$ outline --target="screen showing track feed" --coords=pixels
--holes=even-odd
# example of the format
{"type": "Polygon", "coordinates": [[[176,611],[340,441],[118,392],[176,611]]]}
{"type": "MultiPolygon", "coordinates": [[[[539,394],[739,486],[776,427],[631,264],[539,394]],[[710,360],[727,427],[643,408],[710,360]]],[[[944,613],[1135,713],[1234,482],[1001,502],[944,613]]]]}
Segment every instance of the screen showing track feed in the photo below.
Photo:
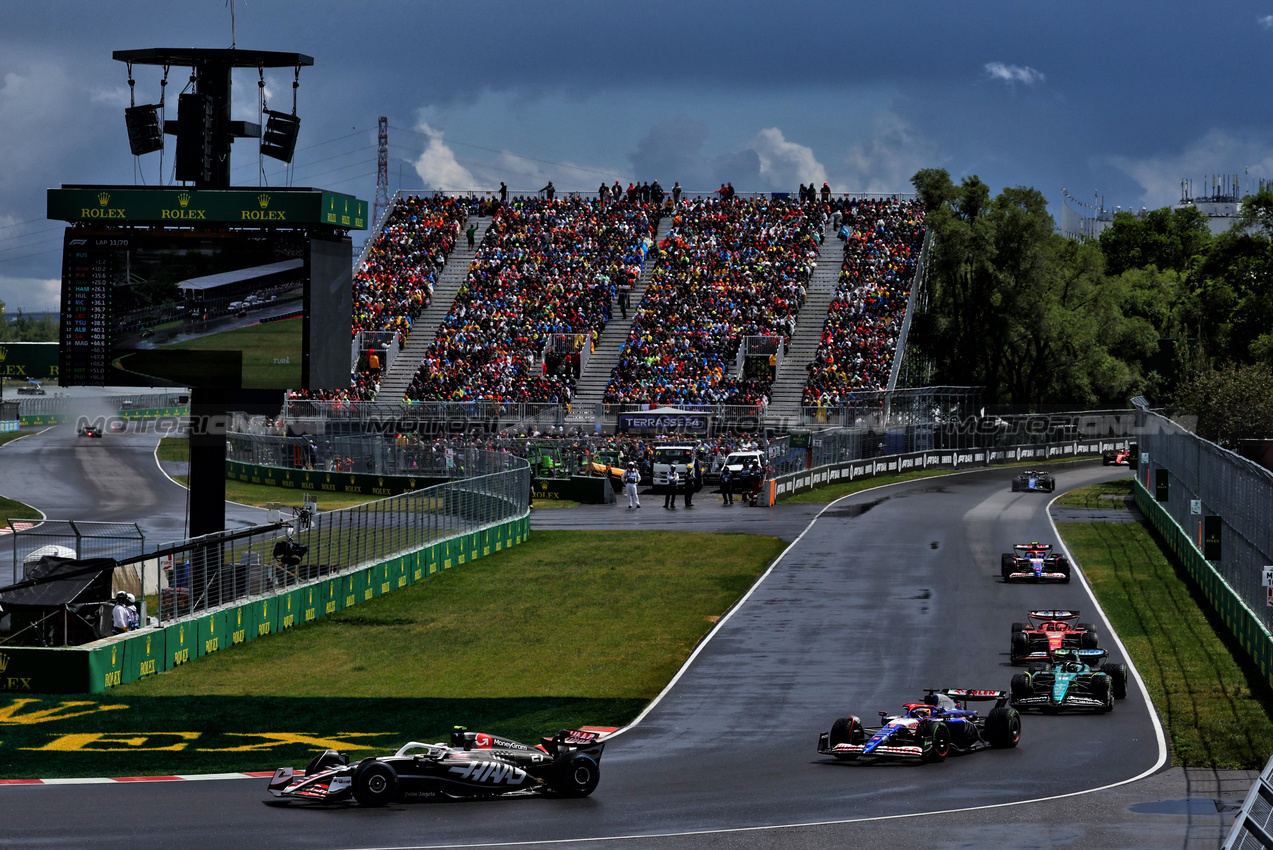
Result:
{"type": "Polygon", "coordinates": [[[282,389],[314,389],[347,386],[349,348],[335,341],[349,339],[351,270],[349,238],[320,239],[293,232],[89,231],[71,228],[65,234],[62,291],[61,381],[65,385],[152,386],[282,389]],[[320,286],[310,286],[313,271],[319,271],[320,286]],[[324,350],[338,345],[343,355],[324,350]],[[334,258],[343,251],[343,268],[334,258]]]}

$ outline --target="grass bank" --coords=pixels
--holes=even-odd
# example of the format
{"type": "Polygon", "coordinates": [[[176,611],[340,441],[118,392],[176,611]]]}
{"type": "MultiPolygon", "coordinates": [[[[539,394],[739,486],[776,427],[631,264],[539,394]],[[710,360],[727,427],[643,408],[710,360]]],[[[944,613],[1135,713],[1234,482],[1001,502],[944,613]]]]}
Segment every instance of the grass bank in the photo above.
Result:
{"type": "MultiPolygon", "coordinates": [[[[1136,523],[1065,523],[1058,526],[1066,543],[1080,563],[1101,604],[1145,680],[1149,693],[1163,720],[1176,766],[1260,769],[1273,749],[1273,693],[1253,665],[1245,661],[1241,648],[1225,637],[1226,629],[1187,574],[1172,563],[1147,526],[1136,523]]],[[[1131,481],[1118,481],[1086,488],[1063,498],[1072,507],[1108,507],[1131,493],[1131,481]]]]}
{"type": "Polygon", "coordinates": [[[525,543],[280,635],[221,652],[166,674],[114,689],[119,696],[190,695],[468,697],[576,696],[650,699],[658,693],[713,624],[752,584],[784,545],[774,537],[651,531],[538,531],[525,543]]]}
{"type": "Polygon", "coordinates": [[[117,688],[101,696],[0,698],[0,777],[108,776],[258,770],[289,764],[303,766],[316,751],[332,747],[360,756],[391,749],[408,740],[440,741],[454,723],[531,742],[562,727],[625,725],[662,689],[711,627],[746,591],[784,546],[778,539],[753,535],[662,532],[537,531],[528,542],[299,628],[210,655],[169,673],[117,688]]]}

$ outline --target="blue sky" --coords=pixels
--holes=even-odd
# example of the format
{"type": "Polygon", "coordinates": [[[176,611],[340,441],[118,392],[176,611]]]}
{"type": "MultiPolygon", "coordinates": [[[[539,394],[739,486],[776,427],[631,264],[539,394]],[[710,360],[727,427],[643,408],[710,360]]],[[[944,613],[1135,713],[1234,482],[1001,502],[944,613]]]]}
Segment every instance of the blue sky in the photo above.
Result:
{"type": "MultiPolygon", "coordinates": [[[[1232,173],[1273,179],[1273,129],[1266,109],[1273,62],[1273,2],[961,2],[860,3],[849,0],[606,2],[574,0],[440,2],[425,0],[235,0],[236,46],[310,54],[316,63],[300,73],[301,136],[292,169],[268,159],[261,177],[253,143],[237,143],[233,177],[236,185],[315,186],[375,198],[377,116],[389,116],[390,188],[492,189],[503,179],[513,190],[536,190],[551,178],[559,189],[595,190],[601,181],[651,180],[709,191],[727,179],[740,191],[794,191],[801,182],[828,180],[835,191],[905,191],[918,168],[943,166],[957,178],[976,173],[993,188],[1025,184],[1043,191],[1058,216],[1062,186],[1084,200],[1099,192],[1109,207],[1167,206],[1179,200],[1181,179],[1232,173]]],[[[113,50],[158,47],[229,47],[232,13],[227,0],[45,0],[0,3],[0,298],[11,312],[57,309],[61,223],[45,221],[45,189],[65,183],[171,183],[172,137],[160,168],[160,154],[129,155],[122,110],[129,103],[126,67],[110,58],[113,50]]],[[[236,72],[234,118],[255,120],[256,72],[236,72]]],[[[291,71],[266,74],[270,108],[291,110],[291,71]]],[[[135,67],[137,103],[157,101],[161,71],[135,67]]],[[[189,69],[173,68],[167,90],[172,103],[189,69]]]]}

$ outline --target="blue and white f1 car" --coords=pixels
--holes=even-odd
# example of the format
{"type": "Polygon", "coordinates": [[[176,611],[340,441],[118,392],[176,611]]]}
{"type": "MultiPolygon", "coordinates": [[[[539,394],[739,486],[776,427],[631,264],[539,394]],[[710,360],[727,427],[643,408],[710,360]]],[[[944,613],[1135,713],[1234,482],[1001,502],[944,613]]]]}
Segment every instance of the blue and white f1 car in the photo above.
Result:
{"type": "Polygon", "coordinates": [[[885,758],[917,758],[925,763],[942,761],[953,752],[971,752],[979,749],[1016,747],[1021,735],[1020,714],[1008,704],[1008,693],[1004,691],[960,689],[928,689],[923,703],[905,703],[903,713],[895,715],[880,711],[881,726],[865,727],[857,715],[836,719],[830,731],[819,736],[818,752],[845,761],[871,756],[885,758]],[[985,717],[964,706],[971,701],[994,701],[995,705],[985,717]]]}
{"type": "Polygon", "coordinates": [[[1051,545],[1037,542],[1015,544],[1012,553],[1004,553],[1001,557],[1001,576],[1005,582],[1014,581],[1050,581],[1069,582],[1071,577],[1071,566],[1068,560],[1063,554],[1053,553],[1051,545]]]}
{"type": "Polygon", "coordinates": [[[1012,481],[1012,492],[1025,491],[1034,491],[1055,492],[1056,482],[1048,472],[1039,470],[1028,470],[1018,474],[1012,481]]]}

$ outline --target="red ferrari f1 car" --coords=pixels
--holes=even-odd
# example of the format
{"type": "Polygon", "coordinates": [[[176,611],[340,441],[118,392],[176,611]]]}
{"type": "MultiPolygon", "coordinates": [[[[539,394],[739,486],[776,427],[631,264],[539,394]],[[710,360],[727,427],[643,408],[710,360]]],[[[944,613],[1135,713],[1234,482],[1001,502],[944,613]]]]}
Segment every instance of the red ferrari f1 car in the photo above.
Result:
{"type": "Polygon", "coordinates": [[[1016,622],[1012,624],[1010,655],[1012,663],[1036,661],[1047,661],[1051,653],[1058,649],[1098,649],[1098,633],[1093,625],[1086,623],[1073,623],[1080,615],[1079,611],[1057,610],[1035,610],[1027,613],[1028,623],[1016,622]]]}

